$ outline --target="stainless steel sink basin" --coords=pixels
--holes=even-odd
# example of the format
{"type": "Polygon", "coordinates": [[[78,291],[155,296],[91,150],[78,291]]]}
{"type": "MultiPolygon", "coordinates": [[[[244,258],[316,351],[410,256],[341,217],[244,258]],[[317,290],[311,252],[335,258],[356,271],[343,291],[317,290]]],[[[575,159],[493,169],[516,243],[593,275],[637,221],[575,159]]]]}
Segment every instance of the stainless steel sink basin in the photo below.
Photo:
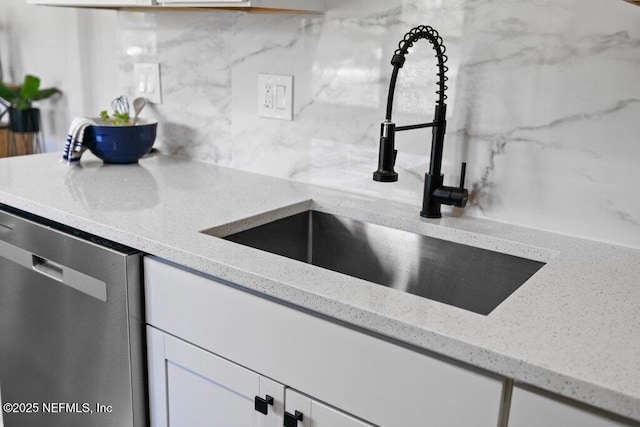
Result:
{"type": "Polygon", "coordinates": [[[228,240],[372,282],[484,315],[488,314],[542,267],[544,263],[456,243],[325,213],[311,210],[224,237],[228,240]]]}

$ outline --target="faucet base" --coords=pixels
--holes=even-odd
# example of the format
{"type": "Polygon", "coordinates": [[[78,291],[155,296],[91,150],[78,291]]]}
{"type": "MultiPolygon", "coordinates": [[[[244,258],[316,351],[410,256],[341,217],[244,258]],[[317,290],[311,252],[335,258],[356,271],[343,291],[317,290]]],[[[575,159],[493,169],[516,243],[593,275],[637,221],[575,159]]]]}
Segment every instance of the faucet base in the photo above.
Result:
{"type": "Polygon", "coordinates": [[[395,172],[383,172],[377,171],[373,173],[373,180],[379,182],[394,182],[398,181],[398,174],[395,172]]]}
{"type": "Polygon", "coordinates": [[[420,216],[427,218],[442,218],[440,202],[435,198],[435,191],[443,185],[444,178],[443,174],[433,175],[428,172],[425,176],[422,211],[421,209],[420,216]]]}
{"type": "Polygon", "coordinates": [[[442,218],[441,205],[448,205],[462,208],[465,207],[468,200],[468,190],[463,188],[464,174],[464,164],[463,169],[460,187],[452,187],[443,185],[444,176],[442,174],[438,175],[433,175],[429,173],[425,174],[425,179],[423,201],[422,209],[420,215],[426,218],[442,218]]]}
{"type": "Polygon", "coordinates": [[[421,211],[420,214],[420,216],[428,219],[434,219],[441,218],[442,216],[441,212],[435,213],[431,213],[423,211],[421,211]]]}

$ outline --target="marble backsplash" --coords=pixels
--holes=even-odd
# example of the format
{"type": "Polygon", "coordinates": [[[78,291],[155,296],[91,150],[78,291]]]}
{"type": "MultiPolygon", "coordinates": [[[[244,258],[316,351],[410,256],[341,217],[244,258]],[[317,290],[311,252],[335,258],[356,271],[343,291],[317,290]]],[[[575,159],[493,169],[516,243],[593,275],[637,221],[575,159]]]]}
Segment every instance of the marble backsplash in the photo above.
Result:
{"type": "MultiPolygon", "coordinates": [[[[430,131],[422,129],[397,134],[399,182],[392,184],[373,183],[371,175],[376,166],[380,123],[383,119],[391,67],[389,61],[403,34],[418,24],[432,25],[443,37],[449,59],[448,121],[443,168],[447,185],[458,183],[460,162],[467,161],[467,186],[471,191],[471,203],[463,213],[535,228],[640,247],[640,152],[640,9],[619,0],[351,0],[330,0],[326,15],[258,14],[213,11],[165,12],[118,11],[120,82],[133,83],[133,62],[157,62],[161,63],[163,102],[144,112],[160,120],[158,147],[163,151],[241,169],[339,188],[420,205],[423,176],[429,164],[430,131]],[[294,121],[282,121],[257,117],[257,73],[294,74],[294,121]]],[[[431,121],[434,112],[436,64],[430,44],[422,40],[415,45],[399,75],[393,121],[400,125],[431,121]]],[[[133,85],[124,85],[122,91],[132,94],[133,85]]]]}

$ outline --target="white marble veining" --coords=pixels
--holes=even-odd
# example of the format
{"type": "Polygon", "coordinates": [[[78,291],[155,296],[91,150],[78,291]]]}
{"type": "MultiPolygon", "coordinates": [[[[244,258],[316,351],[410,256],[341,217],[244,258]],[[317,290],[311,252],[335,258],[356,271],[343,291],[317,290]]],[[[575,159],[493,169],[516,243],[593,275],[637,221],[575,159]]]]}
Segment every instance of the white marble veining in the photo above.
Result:
{"type": "Polygon", "coordinates": [[[421,219],[416,206],[178,158],[152,155],[133,165],[105,165],[87,152],[76,168],[60,164],[58,153],[0,159],[0,202],[109,239],[267,295],[419,347],[640,421],[640,307],[640,286],[640,250],[566,236],[465,216],[458,218],[448,215],[438,220],[421,219]],[[211,228],[227,233],[309,207],[460,243],[547,262],[545,266],[486,317],[467,311],[201,233],[211,228]]]}
{"type": "MultiPolygon", "coordinates": [[[[371,182],[371,173],[376,166],[379,125],[384,115],[391,56],[403,34],[417,24],[430,24],[442,34],[449,55],[448,128],[443,169],[448,183],[458,182],[459,162],[467,160],[471,205],[464,214],[633,246],[640,247],[640,198],[633,195],[633,185],[640,180],[640,169],[635,165],[640,157],[640,79],[636,76],[640,60],[640,9],[618,0],[516,0],[508,2],[485,0],[424,1],[420,0],[331,0],[326,15],[273,15],[207,11],[173,13],[161,12],[119,12],[121,82],[130,83],[133,61],[157,61],[161,63],[164,103],[146,111],[161,120],[159,141],[164,151],[246,170],[419,204],[423,177],[427,168],[430,138],[428,129],[398,134],[400,183],[382,184],[371,182]],[[258,72],[293,74],[295,78],[294,122],[286,122],[256,117],[258,72]]],[[[435,95],[435,62],[428,43],[418,42],[400,74],[393,119],[400,125],[431,120],[435,95]]]]}

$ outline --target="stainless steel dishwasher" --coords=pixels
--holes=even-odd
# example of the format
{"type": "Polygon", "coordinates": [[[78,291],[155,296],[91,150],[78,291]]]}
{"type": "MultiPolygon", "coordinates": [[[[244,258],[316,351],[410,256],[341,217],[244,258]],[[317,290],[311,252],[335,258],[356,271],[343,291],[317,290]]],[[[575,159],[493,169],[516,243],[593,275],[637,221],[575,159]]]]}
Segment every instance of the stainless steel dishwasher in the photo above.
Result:
{"type": "Polygon", "coordinates": [[[141,254],[136,251],[65,226],[0,205],[0,394],[2,401],[2,416],[6,427],[39,426],[141,426],[148,425],[145,369],[141,272],[141,254]]]}

